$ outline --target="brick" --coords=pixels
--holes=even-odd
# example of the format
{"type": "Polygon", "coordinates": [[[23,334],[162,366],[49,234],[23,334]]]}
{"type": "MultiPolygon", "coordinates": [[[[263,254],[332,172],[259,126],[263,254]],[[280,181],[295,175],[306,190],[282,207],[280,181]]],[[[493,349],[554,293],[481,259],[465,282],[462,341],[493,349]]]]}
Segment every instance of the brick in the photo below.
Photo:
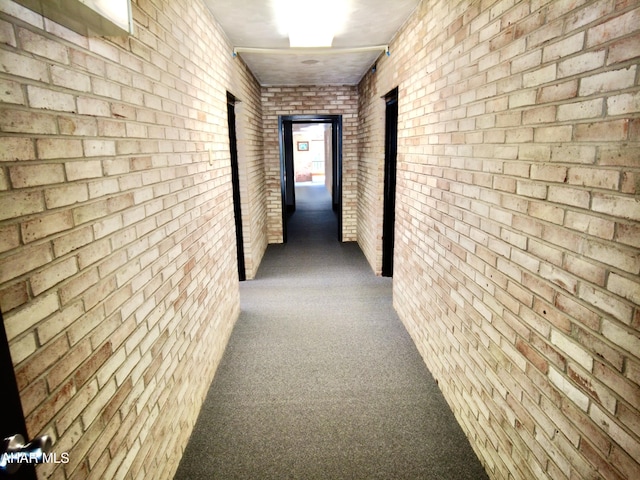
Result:
{"type": "Polygon", "coordinates": [[[584,53],[567,59],[558,63],[558,77],[561,78],[580,74],[594,70],[604,65],[606,50],[600,50],[584,53]]]}
{"type": "Polygon", "coordinates": [[[72,374],[77,367],[91,352],[91,346],[88,341],[84,341],[73,348],[51,369],[49,371],[46,379],[49,389],[53,390],[57,387],[72,374]]]}
{"type": "Polygon", "coordinates": [[[595,99],[581,102],[577,102],[558,106],[557,117],[558,121],[578,120],[601,117],[603,114],[603,107],[604,103],[602,99],[595,99]]]}
{"type": "Polygon", "coordinates": [[[596,148],[593,146],[583,146],[585,145],[578,146],[567,145],[563,146],[554,146],[551,150],[551,162],[569,163],[590,164],[595,163],[596,153],[596,148]]]}
{"type": "Polygon", "coordinates": [[[615,466],[626,478],[632,478],[639,469],[640,471],[640,465],[637,460],[637,456],[635,459],[632,457],[621,448],[613,444],[610,456],[610,464],[615,466]]]}
{"type": "Polygon", "coordinates": [[[20,84],[16,82],[10,80],[0,79],[0,102],[7,104],[26,105],[26,99],[24,95],[20,84]]]}
{"type": "Polygon", "coordinates": [[[10,23],[4,21],[0,21],[0,43],[6,44],[11,46],[16,47],[17,43],[16,44],[16,39],[13,27],[10,23]]]}
{"type": "Polygon", "coordinates": [[[526,91],[522,91],[509,95],[509,108],[516,108],[524,106],[533,105],[536,103],[536,90],[528,90],[526,91]]]}
{"type": "Polygon", "coordinates": [[[526,73],[523,76],[523,85],[525,88],[532,87],[544,84],[553,82],[556,78],[556,64],[552,64],[540,68],[532,72],[526,73]]]}
{"type": "Polygon", "coordinates": [[[588,141],[612,142],[625,140],[627,137],[629,124],[627,119],[619,120],[604,122],[605,121],[583,124],[575,125],[574,134],[576,140],[590,142],[588,141]]]}
{"type": "Polygon", "coordinates": [[[31,160],[36,158],[35,154],[35,150],[32,139],[19,137],[0,137],[0,161],[12,161],[31,160]]]}
{"type": "Polygon", "coordinates": [[[98,282],[97,270],[83,270],[81,273],[61,286],[59,290],[60,300],[62,304],[66,306],[97,282],[98,282]]]}
{"type": "Polygon", "coordinates": [[[614,190],[618,190],[620,183],[620,175],[618,171],[592,168],[578,167],[573,167],[568,170],[567,180],[569,184],[590,187],[614,190]]]}
{"type": "Polygon", "coordinates": [[[588,191],[560,186],[549,185],[547,200],[551,202],[587,209],[589,208],[590,200],[590,195],[588,191]]]}
{"type": "Polygon", "coordinates": [[[569,228],[589,234],[607,240],[612,240],[615,232],[615,224],[613,221],[600,218],[592,215],[571,211],[567,211],[565,218],[565,225],[569,228]]]}
{"type": "Polygon", "coordinates": [[[609,115],[625,115],[640,112],[640,93],[633,94],[622,94],[607,98],[607,110],[609,115]]]}
{"type": "Polygon", "coordinates": [[[611,272],[608,279],[607,285],[607,289],[613,293],[618,295],[636,304],[640,304],[640,283],[612,272],[611,272]]]}
{"type": "Polygon", "coordinates": [[[31,328],[39,322],[58,310],[58,296],[54,293],[41,296],[24,308],[18,311],[10,312],[6,313],[4,317],[7,337],[9,341],[31,328]]]}
{"type": "Polygon", "coordinates": [[[4,170],[0,170],[0,191],[5,191],[9,190],[10,186],[10,183],[4,170]]]}
{"type": "Polygon", "coordinates": [[[635,224],[617,223],[617,229],[616,240],[621,243],[639,248],[640,248],[640,225],[635,224]]]}
{"type": "Polygon", "coordinates": [[[71,117],[59,116],[58,119],[59,130],[62,135],[96,136],[97,132],[96,119],[94,118],[71,117]]]}
{"type": "Polygon", "coordinates": [[[579,32],[559,41],[548,45],[543,48],[543,54],[542,61],[545,63],[563,58],[580,51],[583,49],[585,34],[584,32],[579,32]]]}
{"type": "Polygon", "coordinates": [[[70,162],[65,163],[65,170],[68,180],[78,180],[101,177],[102,175],[102,163],[98,160],[80,160],[82,161],[70,162]]]}
{"type": "Polygon", "coordinates": [[[67,183],[59,187],[47,188],[44,193],[45,203],[48,209],[53,209],[59,207],[63,207],[85,202],[88,198],[87,186],[83,184],[69,184],[67,183]]]}
{"type": "Polygon", "coordinates": [[[47,64],[44,62],[29,56],[17,54],[3,49],[0,53],[0,70],[4,73],[34,80],[46,82],[48,78],[47,64]]]}
{"type": "Polygon", "coordinates": [[[598,164],[604,166],[632,166],[637,164],[640,165],[640,148],[630,147],[622,145],[618,145],[614,147],[600,147],[599,153],[597,159],[598,164]]]}
{"type": "Polygon", "coordinates": [[[605,243],[590,240],[585,243],[583,254],[591,258],[598,259],[603,263],[614,266],[630,273],[636,273],[640,267],[638,254],[632,250],[626,249],[615,244],[605,243]]]}
{"type": "Polygon", "coordinates": [[[68,68],[63,67],[56,65],[50,65],[52,83],[55,85],[82,92],[89,92],[91,87],[90,76],[81,72],[68,68]]]}
{"type": "Polygon", "coordinates": [[[513,60],[511,63],[511,73],[513,74],[528,70],[538,66],[541,64],[542,56],[542,50],[533,50],[518,58],[513,60]]]}
{"type": "Polygon", "coordinates": [[[78,302],[55,313],[37,326],[36,333],[40,345],[44,345],[48,343],[57,336],[64,332],[67,327],[83,316],[84,312],[81,302],[78,302]]]}
{"type": "Polygon", "coordinates": [[[613,91],[621,90],[634,85],[636,73],[636,66],[632,66],[627,68],[619,70],[605,72],[586,77],[581,79],[579,94],[581,96],[586,96],[613,91]]]}
{"type": "Polygon", "coordinates": [[[19,230],[16,225],[7,225],[9,226],[0,227],[0,252],[5,252],[14,249],[20,245],[20,239],[19,230]]]}
{"type": "Polygon", "coordinates": [[[45,138],[47,139],[36,139],[36,147],[38,154],[38,158],[46,160],[53,159],[80,157],[82,156],[82,143],[78,140],[45,138]]]}
{"type": "Polygon", "coordinates": [[[63,231],[73,227],[73,220],[70,212],[61,212],[39,217],[21,224],[21,232],[24,243],[29,243],[63,231]]]}
{"type": "Polygon", "coordinates": [[[55,118],[54,116],[47,114],[4,109],[1,113],[0,120],[0,131],[16,133],[37,134],[42,134],[47,135],[56,133],[57,129],[55,118]]]}
{"type": "Polygon", "coordinates": [[[0,283],[17,278],[24,274],[29,272],[49,262],[53,259],[51,251],[49,246],[45,244],[21,249],[15,254],[3,259],[2,271],[0,269],[0,283]]]}
{"type": "Polygon", "coordinates": [[[585,301],[594,307],[616,318],[625,323],[629,323],[631,321],[632,309],[628,304],[619,300],[599,289],[583,284],[578,293],[579,298],[585,301]]]}
{"type": "Polygon", "coordinates": [[[21,281],[4,288],[0,289],[0,304],[5,312],[26,304],[29,298],[27,290],[27,285],[26,281],[21,281]]]}
{"type": "Polygon", "coordinates": [[[18,39],[23,49],[36,55],[55,62],[65,64],[69,62],[68,48],[60,42],[56,42],[52,40],[25,29],[20,28],[18,31],[18,39]]]}
{"type": "Polygon", "coordinates": [[[616,423],[601,409],[595,404],[590,413],[591,418],[593,419],[595,423],[602,426],[617,444],[621,446],[632,458],[639,458],[640,452],[640,443],[630,435],[616,423]]]}
{"type": "Polygon", "coordinates": [[[551,147],[544,145],[535,145],[523,145],[519,147],[518,158],[521,160],[530,160],[538,162],[547,161],[550,159],[551,153],[551,147]]]}
{"type": "MultiPolygon", "coordinates": [[[[525,125],[541,123],[550,123],[555,119],[556,115],[556,106],[543,106],[545,107],[540,107],[528,109],[523,112],[522,119],[522,123],[525,125]]],[[[519,116],[517,124],[519,124],[519,116]]]]}
{"type": "Polygon", "coordinates": [[[46,164],[42,165],[29,165],[9,167],[11,182],[14,188],[22,188],[45,185],[60,183],[64,182],[64,170],[61,165],[53,164],[46,164]]]}
{"type": "Polygon", "coordinates": [[[574,80],[558,83],[540,88],[537,95],[537,103],[546,103],[570,99],[576,97],[578,93],[578,82],[574,80]]]}
{"type": "Polygon", "coordinates": [[[576,343],[572,341],[563,334],[552,329],[550,339],[551,343],[557,347],[562,352],[574,360],[586,370],[591,372],[593,368],[593,357],[576,343]]]}
{"type": "Polygon", "coordinates": [[[640,176],[634,172],[623,172],[622,175],[620,191],[627,194],[635,194],[640,192],[640,176]]]}
{"type": "MultiPolygon", "coordinates": [[[[27,334],[16,340],[11,342],[10,346],[10,350],[12,361],[15,365],[18,365],[35,353],[38,349],[36,338],[34,334],[27,334]]],[[[25,408],[33,408],[31,407],[22,407],[25,408]]]]}
{"type": "Polygon", "coordinates": [[[88,97],[78,97],[76,101],[77,105],[78,113],[82,115],[89,115],[97,117],[110,117],[111,115],[109,104],[107,101],[92,98],[88,97]]]}
{"type": "Polygon", "coordinates": [[[640,9],[636,9],[605,22],[603,22],[591,28],[587,32],[587,37],[586,46],[589,48],[602,44],[611,40],[637,31],[637,26],[640,22],[640,9]]]}
{"type": "Polygon", "coordinates": [[[100,156],[110,156],[115,155],[115,141],[95,140],[83,140],[85,156],[89,157],[100,156]]]}
{"type": "Polygon", "coordinates": [[[595,193],[593,194],[592,211],[605,213],[614,217],[623,218],[637,221],[640,220],[640,200],[631,196],[627,196],[595,193]]]}
{"type": "Polygon", "coordinates": [[[553,127],[538,127],[534,129],[534,142],[545,143],[551,142],[556,143],[563,143],[571,141],[573,128],[570,126],[555,126],[553,127]]]}
{"type": "MultiPolygon", "coordinates": [[[[575,278],[563,270],[556,267],[544,264],[540,264],[539,273],[542,278],[559,286],[563,289],[571,293],[575,293],[577,289],[577,282],[575,278]]],[[[539,289],[541,297],[546,298],[552,298],[556,290],[547,290],[539,289]]],[[[554,324],[559,327],[562,322],[556,321],[554,324]]],[[[547,315],[547,312],[542,312],[546,315],[547,315]]]]}
{"type": "Polygon", "coordinates": [[[607,62],[608,65],[619,63],[632,58],[640,56],[640,33],[633,36],[621,39],[609,46],[609,52],[607,62]]]}
{"type": "Polygon", "coordinates": [[[589,404],[589,398],[571,382],[553,367],[551,367],[548,374],[549,380],[577,406],[582,410],[586,412],[589,404]]]}
{"type": "Polygon", "coordinates": [[[76,108],[74,96],[64,93],[53,90],[32,86],[27,86],[27,94],[30,106],[34,108],[68,112],[75,112],[76,108]]]}

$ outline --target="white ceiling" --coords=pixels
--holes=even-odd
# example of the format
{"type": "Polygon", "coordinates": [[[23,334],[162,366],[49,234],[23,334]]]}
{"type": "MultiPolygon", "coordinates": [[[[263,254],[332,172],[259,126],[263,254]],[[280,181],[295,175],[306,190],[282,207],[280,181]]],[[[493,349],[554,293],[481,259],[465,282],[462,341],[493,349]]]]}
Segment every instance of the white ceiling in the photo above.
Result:
{"type": "MultiPolygon", "coordinates": [[[[387,45],[399,29],[417,6],[420,0],[344,0],[348,5],[349,16],[343,31],[335,34],[331,53],[238,53],[262,85],[356,85],[383,51],[373,51],[353,53],[337,53],[336,49],[387,45]]],[[[268,0],[204,0],[219,23],[233,46],[236,47],[289,50],[288,35],[280,33],[272,1],[268,0]]]]}

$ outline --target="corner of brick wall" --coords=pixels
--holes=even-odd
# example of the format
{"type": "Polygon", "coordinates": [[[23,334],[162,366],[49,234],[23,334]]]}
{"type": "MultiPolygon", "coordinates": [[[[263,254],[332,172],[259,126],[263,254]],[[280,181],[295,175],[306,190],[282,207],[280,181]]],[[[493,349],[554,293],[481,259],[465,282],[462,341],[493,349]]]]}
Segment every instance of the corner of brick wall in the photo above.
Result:
{"type": "MultiPolygon", "coordinates": [[[[39,478],[172,478],[239,311],[239,296],[226,110],[227,89],[243,101],[244,149],[241,184],[246,191],[261,190],[264,180],[262,173],[260,87],[243,64],[224,54],[231,49],[203,2],[132,1],[135,32],[131,37],[82,37],[8,0],[0,5],[0,299],[30,437],[48,433],[54,440],[53,452],[69,452],[69,464],[38,466],[39,478]]],[[[255,270],[266,245],[265,208],[247,202],[247,211],[256,216],[246,223],[250,268],[255,270]]]]}
{"type": "MultiPolygon", "coordinates": [[[[360,85],[360,197],[380,203],[380,143],[366,133],[384,128],[374,113],[382,95],[399,85],[398,178],[393,302],[489,475],[494,479],[575,478],[635,479],[640,477],[640,192],[640,5],[635,1],[465,1],[425,0],[390,45],[391,57],[379,59],[376,72],[368,74],[360,85]]],[[[358,230],[368,258],[380,263],[379,240],[373,231],[358,230]]],[[[362,229],[378,228],[373,216],[358,220],[362,229]]]]}

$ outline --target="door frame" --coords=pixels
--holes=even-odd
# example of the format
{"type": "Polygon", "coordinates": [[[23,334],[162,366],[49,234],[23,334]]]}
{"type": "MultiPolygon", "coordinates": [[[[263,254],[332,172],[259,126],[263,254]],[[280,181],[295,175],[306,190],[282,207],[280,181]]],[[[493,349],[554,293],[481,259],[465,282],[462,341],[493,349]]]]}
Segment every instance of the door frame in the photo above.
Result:
{"type": "Polygon", "coordinates": [[[382,276],[389,277],[393,277],[393,264],[395,236],[395,204],[397,169],[397,144],[398,122],[398,88],[396,87],[384,96],[385,104],[385,144],[384,177],[383,222],[382,245],[382,267],[381,272],[382,276]]]}
{"type": "Polygon", "coordinates": [[[287,242],[287,221],[289,214],[295,211],[295,185],[293,162],[293,140],[292,127],[294,123],[329,123],[332,127],[332,208],[337,215],[338,223],[338,239],[341,243],[343,238],[342,231],[342,115],[304,115],[291,115],[279,116],[278,124],[280,151],[280,172],[281,188],[283,244],[287,242]]]}
{"type": "Polygon", "coordinates": [[[238,272],[239,280],[242,281],[246,280],[246,271],[244,253],[244,247],[242,223],[242,217],[241,200],[239,176],[239,166],[237,144],[235,105],[238,99],[227,91],[227,112],[229,133],[230,155],[233,197],[234,213],[236,232],[237,258],[238,272]]]}

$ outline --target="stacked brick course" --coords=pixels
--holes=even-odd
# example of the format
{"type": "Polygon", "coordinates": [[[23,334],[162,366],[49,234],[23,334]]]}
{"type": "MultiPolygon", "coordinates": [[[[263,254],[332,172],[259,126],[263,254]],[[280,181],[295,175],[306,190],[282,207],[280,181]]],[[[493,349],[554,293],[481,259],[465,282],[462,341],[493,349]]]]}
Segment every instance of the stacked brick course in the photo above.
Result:
{"type": "Polygon", "coordinates": [[[640,210],[637,179],[640,174],[640,6],[637,1],[492,0],[478,1],[425,0],[391,44],[391,57],[382,59],[360,85],[360,200],[369,203],[360,207],[359,240],[375,269],[381,264],[378,213],[381,209],[383,94],[399,85],[399,144],[394,303],[490,476],[495,479],[574,478],[637,479],[640,475],[640,210]]]}
{"type": "Polygon", "coordinates": [[[134,35],[114,38],[84,37],[74,33],[8,0],[0,4],[0,299],[30,436],[49,434],[54,440],[54,452],[69,452],[69,464],[38,466],[40,478],[171,478],[191,430],[239,310],[238,286],[226,108],[227,89],[242,101],[238,115],[244,209],[252,217],[244,223],[249,275],[253,275],[266,245],[266,211],[258,193],[263,187],[260,88],[239,59],[234,59],[221,31],[202,1],[133,0],[134,35]]]}
{"type": "Polygon", "coordinates": [[[342,241],[355,241],[357,236],[357,147],[358,109],[357,90],[355,86],[293,86],[271,87],[267,86],[262,88],[262,99],[265,175],[267,197],[268,243],[279,243],[283,241],[281,184],[280,175],[280,151],[278,127],[278,116],[299,115],[342,115],[342,241]]]}

